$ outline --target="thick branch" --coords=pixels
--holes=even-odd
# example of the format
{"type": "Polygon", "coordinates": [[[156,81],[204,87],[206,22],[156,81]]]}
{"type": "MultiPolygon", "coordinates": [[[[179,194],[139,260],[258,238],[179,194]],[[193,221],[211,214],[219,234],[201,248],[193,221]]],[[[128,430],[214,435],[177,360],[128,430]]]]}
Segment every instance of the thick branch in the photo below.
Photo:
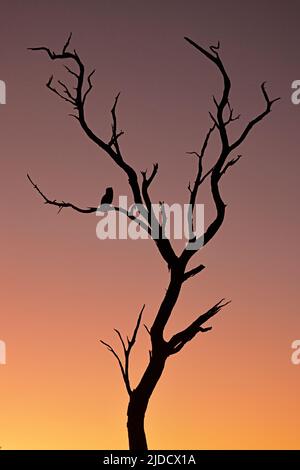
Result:
{"type": "Polygon", "coordinates": [[[180,332],[176,334],[169,340],[168,345],[170,353],[168,354],[174,354],[181,350],[185,344],[196,336],[200,332],[206,332],[212,329],[212,327],[201,327],[204,323],[215,315],[225,306],[230,302],[222,303],[225,300],[223,299],[215,305],[209,310],[205,313],[200,315],[192,324],[185,329],[180,332]]]}
{"type": "Polygon", "coordinates": [[[171,269],[171,276],[168,287],[162,302],[160,306],[151,328],[151,337],[153,353],[157,351],[161,351],[164,347],[165,343],[164,336],[164,330],[167,324],[178,299],[184,280],[184,268],[179,261],[171,269]]]}

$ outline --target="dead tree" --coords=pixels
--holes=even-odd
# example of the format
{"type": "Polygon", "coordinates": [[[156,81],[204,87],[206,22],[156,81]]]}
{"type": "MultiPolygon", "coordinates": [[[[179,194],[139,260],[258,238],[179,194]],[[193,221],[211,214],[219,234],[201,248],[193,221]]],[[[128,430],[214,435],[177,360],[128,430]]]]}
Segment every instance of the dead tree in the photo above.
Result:
{"type": "MultiPolygon", "coordinates": [[[[226,305],[223,298],[207,311],[197,316],[193,322],[167,340],[163,335],[184,283],[204,269],[202,263],[191,269],[188,265],[201,246],[205,246],[219,230],[224,220],[226,208],[220,189],[220,183],[225,173],[242,157],[235,152],[245,140],[254,126],[270,113],[273,103],[280,98],[270,99],[264,83],[260,86],[265,105],[263,111],[249,121],[237,138],[231,142],[227,131],[230,124],[239,118],[234,112],[230,103],[231,82],[219,53],[220,44],[206,49],[186,37],[185,40],[215,65],[222,78],[223,83],[221,96],[219,100],[213,97],[215,112],[209,113],[212,122],[199,152],[191,152],[197,159],[197,168],[194,183],[189,185],[190,218],[191,226],[190,239],[180,254],[176,255],[170,240],[161,236],[153,240],[169,271],[169,283],[162,301],[149,332],[151,340],[151,350],[148,364],[138,384],[133,388],[129,375],[130,354],[134,345],[141,322],[144,306],[141,310],[131,339],[124,340],[119,330],[115,330],[123,348],[123,359],[110,344],[101,341],[115,357],[119,365],[129,398],[127,414],[128,418],[127,423],[130,450],[147,450],[147,442],[144,427],[144,419],[149,400],[163,372],[167,359],[178,352],[199,333],[208,332],[212,326],[203,326],[226,305]],[[194,210],[200,185],[208,178],[210,179],[210,191],[217,213],[200,238],[193,233],[194,210]],[[212,167],[204,172],[204,158],[212,133],[217,134],[220,141],[220,150],[212,167]]],[[[150,236],[157,228],[162,236],[163,231],[162,222],[153,214],[150,187],[158,172],[158,164],[154,163],[151,175],[144,171],[140,174],[125,160],[120,144],[120,137],[124,134],[119,129],[117,119],[117,108],[119,95],[116,96],[111,112],[112,123],[110,140],[105,140],[94,132],[87,122],[85,108],[87,98],[93,87],[92,78],[94,71],[87,73],[84,65],[76,50],[70,50],[71,34],[60,52],[56,53],[46,47],[35,47],[30,50],[45,52],[52,61],[62,61],[75,83],[74,88],[59,80],[56,86],[52,75],[46,85],[51,91],[70,104],[74,110],[72,116],[77,119],[82,130],[127,176],[134,203],[144,207],[144,226],[150,236]],[[65,64],[70,62],[74,67],[65,64]]],[[[32,180],[28,174],[29,180],[47,204],[56,206],[61,210],[68,207],[81,213],[95,213],[98,206],[81,208],[69,202],[49,199],[32,180]]],[[[129,218],[134,219],[131,213],[124,211],[129,218]]],[[[122,208],[114,207],[114,209],[123,212],[122,208]]]]}

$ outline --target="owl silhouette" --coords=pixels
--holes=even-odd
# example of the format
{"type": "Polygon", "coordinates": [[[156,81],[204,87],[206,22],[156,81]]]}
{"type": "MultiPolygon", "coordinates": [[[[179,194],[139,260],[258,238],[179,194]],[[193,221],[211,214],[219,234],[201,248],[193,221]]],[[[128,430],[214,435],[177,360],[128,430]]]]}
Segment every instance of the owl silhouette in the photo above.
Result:
{"type": "Polygon", "coordinates": [[[102,196],[100,204],[101,208],[105,209],[105,208],[111,204],[112,204],[113,200],[113,188],[111,187],[107,187],[106,190],[105,194],[102,196]],[[102,207],[103,206],[105,207],[102,207]]]}

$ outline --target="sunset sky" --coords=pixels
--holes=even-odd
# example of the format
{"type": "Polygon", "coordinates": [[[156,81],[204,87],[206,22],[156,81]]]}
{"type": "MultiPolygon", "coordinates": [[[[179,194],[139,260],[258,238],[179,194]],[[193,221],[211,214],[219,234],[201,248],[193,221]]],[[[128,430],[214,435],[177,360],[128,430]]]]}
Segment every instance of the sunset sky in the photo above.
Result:
{"type": "MultiPolygon", "coordinates": [[[[233,301],[209,323],[213,330],[194,339],[178,354],[168,359],[166,370],[152,398],[145,423],[150,449],[300,449],[299,408],[300,365],[291,364],[292,342],[300,337],[299,294],[299,234],[300,107],[291,103],[291,83],[300,78],[299,29],[300,2],[238,1],[165,0],[1,1],[0,77],[7,85],[7,105],[0,105],[1,131],[1,264],[0,337],[7,345],[7,365],[0,365],[0,446],[4,449],[127,449],[126,418],[127,396],[114,358],[99,342],[100,338],[119,347],[113,328],[130,335],[142,305],[146,303],[144,322],[150,326],[167,287],[168,271],[152,241],[99,241],[96,236],[97,217],[64,209],[58,216],[56,208],[45,206],[26,178],[28,172],[50,198],[68,200],[83,207],[97,205],[107,186],[112,186],[116,196],[129,194],[126,175],[84,135],[76,120],[68,116],[73,109],[44,87],[51,75],[66,82],[69,78],[61,63],[54,65],[44,53],[28,51],[28,47],[45,45],[59,53],[71,30],[73,34],[71,46],[77,50],[89,71],[95,68],[94,87],[87,104],[87,119],[91,127],[105,139],[110,139],[110,110],[115,96],[120,90],[119,123],[125,133],[121,141],[125,159],[139,172],[159,161],[159,170],[151,192],[154,201],[188,203],[188,183],[195,178],[196,160],[185,152],[199,149],[210,124],[209,112],[214,110],[212,95],[220,96],[222,81],[213,65],[183,40],[186,35],[205,47],[221,42],[220,53],[232,81],[232,105],[242,118],[231,126],[230,135],[235,138],[251,118],[265,108],[259,85],[265,80],[270,97],[281,97],[269,116],[255,128],[239,151],[244,157],[223,177],[222,194],[228,206],[225,223],[215,238],[196,257],[207,268],[185,285],[166,334],[175,333],[222,298],[233,301]]],[[[142,329],[132,360],[132,379],[135,384],[148,360],[149,339],[142,329]]],[[[199,193],[198,203],[207,202],[205,224],[213,214],[207,193],[199,193]]],[[[213,140],[206,164],[218,154],[218,140],[213,140]]]]}

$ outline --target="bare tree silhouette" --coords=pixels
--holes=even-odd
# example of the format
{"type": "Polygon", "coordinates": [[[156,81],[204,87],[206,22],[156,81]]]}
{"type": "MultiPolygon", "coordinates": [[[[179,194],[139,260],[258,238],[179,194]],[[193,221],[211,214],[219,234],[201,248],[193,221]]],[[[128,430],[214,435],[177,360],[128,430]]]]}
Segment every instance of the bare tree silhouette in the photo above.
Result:
{"type": "MultiPolygon", "coordinates": [[[[167,341],[164,337],[164,332],[184,283],[202,271],[206,267],[201,264],[193,268],[188,268],[189,263],[194,255],[213,238],[220,228],[224,220],[226,207],[220,191],[220,182],[227,171],[240,159],[241,155],[231,156],[245,140],[254,126],[270,113],[273,103],[280,98],[270,99],[264,83],[260,86],[265,105],[263,111],[249,121],[236,140],[230,141],[227,130],[228,126],[240,117],[235,115],[230,103],[231,82],[219,54],[220,44],[211,46],[208,50],[186,37],[185,40],[215,65],[223,80],[222,94],[219,101],[213,96],[216,113],[210,113],[212,123],[205,137],[200,152],[189,152],[197,158],[198,165],[194,183],[189,185],[190,219],[190,240],[179,255],[176,254],[170,240],[163,237],[163,225],[154,214],[149,189],[158,171],[158,164],[154,163],[151,175],[143,171],[139,180],[137,171],[125,161],[119,141],[124,132],[119,130],[117,119],[118,94],[111,110],[112,124],[111,139],[107,141],[93,131],[86,120],[85,106],[87,98],[93,87],[92,78],[94,71],[87,73],[84,65],[76,50],[70,51],[71,34],[61,52],[56,54],[47,47],[29,48],[34,51],[44,51],[52,61],[70,61],[76,66],[75,70],[64,64],[68,72],[75,80],[75,89],[58,80],[59,89],[54,83],[52,75],[46,85],[51,91],[70,104],[74,109],[72,116],[78,120],[83,132],[127,175],[134,203],[144,207],[145,222],[142,223],[149,235],[159,232],[160,236],[154,240],[158,250],[170,272],[169,285],[151,327],[148,331],[151,339],[151,349],[149,361],[138,384],[133,388],[130,381],[129,372],[130,357],[141,323],[144,305],[140,312],[132,337],[125,342],[119,330],[115,330],[122,345],[124,358],[120,356],[112,346],[102,341],[118,362],[129,398],[127,414],[128,418],[127,424],[130,450],[147,450],[147,443],[144,426],[144,419],[149,400],[163,372],[167,359],[178,352],[199,333],[207,332],[212,328],[204,325],[226,305],[223,298],[207,311],[201,314],[188,326],[175,334],[167,341]],[[216,215],[202,236],[197,238],[193,231],[195,206],[199,188],[207,178],[210,178],[210,188],[216,211],[216,215]],[[220,140],[221,148],[212,167],[207,172],[203,171],[203,161],[212,133],[217,133],[220,140]]],[[[56,206],[61,210],[68,207],[81,213],[95,213],[98,207],[81,208],[68,202],[49,199],[32,180],[28,174],[29,180],[47,204],[56,206]]],[[[112,206],[115,210],[123,212],[132,220],[136,220],[132,214],[116,206],[112,206]]]]}

